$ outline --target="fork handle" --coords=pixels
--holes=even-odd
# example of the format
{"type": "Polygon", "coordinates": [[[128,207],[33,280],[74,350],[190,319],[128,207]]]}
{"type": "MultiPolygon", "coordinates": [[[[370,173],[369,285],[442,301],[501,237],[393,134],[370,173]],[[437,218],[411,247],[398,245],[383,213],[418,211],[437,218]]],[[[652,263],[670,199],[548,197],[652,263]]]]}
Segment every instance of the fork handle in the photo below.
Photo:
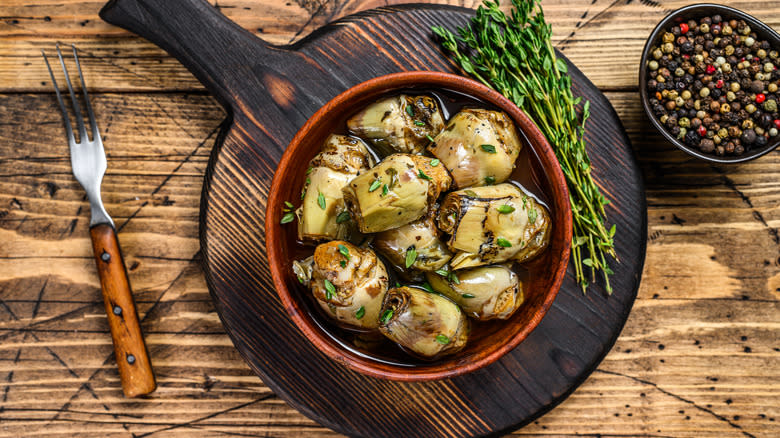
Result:
{"type": "Polygon", "coordinates": [[[123,390],[126,397],[134,397],[147,394],[155,390],[156,384],[132,295],[125,266],[114,227],[109,224],[97,224],[90,229],[95,259],[100,279],[104,302],[114,346],[115,355],[123,390]]]}

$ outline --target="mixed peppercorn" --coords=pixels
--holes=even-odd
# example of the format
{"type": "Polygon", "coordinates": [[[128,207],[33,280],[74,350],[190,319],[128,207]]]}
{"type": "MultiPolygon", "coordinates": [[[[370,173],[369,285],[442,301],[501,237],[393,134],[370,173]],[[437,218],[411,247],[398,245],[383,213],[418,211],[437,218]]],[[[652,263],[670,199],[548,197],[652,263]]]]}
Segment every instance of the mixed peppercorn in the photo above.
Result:
{"type": "Polygon", "coordinates": [[[759,40],[753,29],[743,20],[723,20],[719,14],[681,23],[663,34],[657,46],[651,47],[646,67],[648,72],[647,88],[650,106],[655,116],[672,135],[690,147],[719,156],[744,154],[748,150],[761,148],[778,139],[780,131],[780,114],[777,109],[780,98],[780,53],[765,40],[759,40]]]}

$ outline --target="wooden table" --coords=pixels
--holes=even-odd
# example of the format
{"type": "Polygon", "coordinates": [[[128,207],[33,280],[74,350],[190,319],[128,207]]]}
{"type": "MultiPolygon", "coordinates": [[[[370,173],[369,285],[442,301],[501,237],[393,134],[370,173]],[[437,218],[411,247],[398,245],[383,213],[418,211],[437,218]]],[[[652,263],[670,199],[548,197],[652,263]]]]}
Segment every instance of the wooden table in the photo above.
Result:
{"type": "MultiPolygon", "coordinates": [[[[103,1],[66,0],[41,5],[27,0],[3,0],[0,13],[0,438],[28,435],[161,436],[335,436],[288,406],[251,373],[224,333],[205,286],[198,241],[198,210],[203,174],[223,110],[176,60],[146,41],[101,21],[96,15],[103,1]],[[72,177],[60,116],[39,50],[51,52],[56,41],[78,44],[108,156],[109,169],[103,184],[103,198],[119,229],[130,277],[160,387],[149,398],[129,400],[122,397],[87,230],[89,209],[82,189],[72,177]]],[[[558,47],[604,91],[617,110],[633,142],[647,184],[649,239],[644,277],[634,309],[616,345],[593,375],[565,402],[515,435],[664,436],[780,436],[780,150],[742,166],[713,166],[693,160],[666,143],[649,127],[638,101],[636,72],[645,36],[666,13],[689,2],[639,0],[545,0],[544,5],[558,47]]],[[[223,13],[270,42],[284,44],[299,40],[315,28],[347,14],[385,4],[378,0],[226,0],[216,3],[223,13]]],[[[728,2],[780,30],[780,9],[775,1],[739,1],[728,2]]],[[[438,2],[477,7],[476,0],[438,2]]]]}

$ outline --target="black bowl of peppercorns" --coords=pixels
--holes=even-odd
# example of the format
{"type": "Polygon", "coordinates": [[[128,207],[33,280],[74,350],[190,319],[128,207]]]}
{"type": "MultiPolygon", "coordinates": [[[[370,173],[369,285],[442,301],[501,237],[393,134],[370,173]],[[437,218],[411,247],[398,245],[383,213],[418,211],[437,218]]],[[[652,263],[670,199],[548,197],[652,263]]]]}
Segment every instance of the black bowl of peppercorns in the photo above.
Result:
{"type": "Polygon", "coordinates": [[[723,163],[743,162],[763,155],[780,146],[780,34],[757,19],[734,8],[712,4],[695,4],[678,9],[662,20],[652,32],[645,46],[641,59],[639,79],[641,99],[645,111],[654,126],[671,142],[685,152],[708,161],[723,163]]]}

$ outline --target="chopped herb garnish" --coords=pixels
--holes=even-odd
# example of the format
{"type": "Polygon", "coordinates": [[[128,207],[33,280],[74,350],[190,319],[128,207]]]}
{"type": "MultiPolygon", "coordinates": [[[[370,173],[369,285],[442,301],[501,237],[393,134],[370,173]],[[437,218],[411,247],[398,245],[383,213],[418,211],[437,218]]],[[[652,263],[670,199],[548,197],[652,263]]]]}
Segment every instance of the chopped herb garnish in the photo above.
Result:
{"type": "Polygon", "coordinates": [[[468,293],[461,294],[462,298],[467,299],[475,298],[476,297],[472,294],[468,293]]]}
{"type": "Polygon", "coordinates": [[[440,270],[436,270],[435,273],[441,276],[446,277],[449,275],[449,271],[448,271],[444,269],[438,269],[440,270]]]}
{"type": "Polygon", "coordinates": [[[461,284],[460,283],[459,279],[454,271],[450,271],[448,275],[448,280],[453,283],[457,284],[461,284]]]}
{"type": "Polygon", "coordinates": [[[438,159],[432,159],[430,163],[431,166],[434,167],[438,166],[440,164],[440,160],[438,159]]]}
{"type": "Polygon", "coordinates": [[[402,285],[398,282],[396,282],[395,285],[396,288],[400,288],[401,286],[402,285]]]}
{"type": "Polygon", "coordinates": [[[527,205],[527,203],[528,197],[524,195],[522,199],[523,205],[523,209],[526,209],[527,205]]]}
{"type": "Polygon", "coordinates": [[[515,211],[515,209],[513,206],[506,204],[504,204],[498,207],[498,211],[503,214],[506,214],[511,213],[515,211]]]}
{"type": "Polygon", "coordinates": [[[294,219],[294,213],[290,212],[287,212],[289,213],[284,214],[280,222],[282,224],[286,224],[292,222],[294,219]]]}
{"type": "Polygon", "coordinates": [[[381,197],[382,196],[386,196],[388,194],[389,190],[387,184],[383,184],[382,189],[381,197]]]}
{"type": "Polygon", "coordinates": [[[379,179],[375,179],[369,187],[368,191],[371,192],[372,192],[379,188],[382,184],[381,180],[379,179]]]}
{"type": "Polygon", "coordinates": [[[418,175],[421,178],[427,180],[432,180],[432,178],[426,174],[420,169],[418,175]]]}
{"type": "Polygon", "coordinates": [[[450,340],[446,335],[440,334],[436,336],[435,340],[439,343],[443,345],[445,345],[449,344],[450,340]]]}
{"type": "Polygon", "coordinates": [[[285,206],[291,209],[295,207],[294,206],[291,202],[287,201],[284,201],[285,206]]]}
{"type": "Polygon", "coordinates": [[[338,248],[339,253],[343,256],[348,260],[350,260],[351,257],[348,249],[345,245],[341,244],[338,244],[337,248],[338,248]]]}
{"type": "Polygon", "coordinates": [[[486,184],[491,185],[495,183],[495,177],[491,176],[486,176],[484,180],[486,184]]]}
{"type": "Polygon", "coordinates": [[[414,123],[416,126],[425,126],[425,123],[421,121],[417,120],[415,120],[414,123]]]}
{"type": "Polygon", "coordinates": [[[335,286],[327,279],[324,279],[325,291],[326,299],[329,301],[336,292],[335,286]]]}
{"type": "Polygon", "coordinates": [[[531,224],[535,224],[538,215],[538,211],[534,208],[532,208],[528,213],[528,220],[529,220],[531,224]]]}
{"type": "Polygon", "coordinates": [[[336,220],[336,224],[340,224],[347,221],[351,218],[349,213],[346,209],[337,215],[336,220]]]}
{"type": "Polygon", "coordinates": [[[383,324],[387,324],[392,317],[394,312],[393,309],[386,309],[381,316],[380,321],[383,324]]]}
{"type": "Polygon", "coordinates": [[[362,319],[365,313],[365,309],[364,306],[362,306],[356,311],[355,315],[356,319],[360,320],[361,319],[362,319]]]}
{"type": "Polygon", "coordinates": [[[494,145],[487,144],[483,144],[480,146],[482,150],[488,153],[494,154],[496,153],[496,149],[494,145]]]}
{"type": "Polygon", "coordinates": [[[414,115],[414,112],[413,107],[411,104],[407,104],[407,105],[405,109],[406,113],[411,117],[415,116],[414,115]]]}
{"type": "Polygon", "coordinates": [[[511,247],[512,245],[507,239],[500,237],[498,239],[497,237],[497,242],[498,246],[503,247],[511,247]]]}
{"type": "Polygon", "coordinates": [[[429,141],[433,143],[435,142],[433,137],[429,136],[431,135],[426,135],[426,137],[429,141]]]}
{"type": "Polygon", "coordinates": [[[405,260],[405,264],[406,268],[410,268],[413,265],[417,258],[417,252],[414,244],[407,249],[405,260]]]}
{"type": "Polygon", "coordinates": [[[478,197],[477,193],[472,190],[465,190],[464,193],[469,196],[472,197],[478,197]]]}
{"type": "Polygon", "coordinates": [[[318,204],[322,210],[325,210],[326,208],[326,201],[324,196],[320,191],[318,195],[318,201],[317,199],[318,204]]]}
{"type": "Polygon", "coordinates": [[[341,260],[339,263],[342,268],[345,268],[347,263],[346,262],[345,260],[341,260]]]}
{"type": "Polygon", "coordinates": [[[314,169],[313,167],[309,166],[306,172],[306,175],[309,175],[314,169]]]}
{"type": "Polygon", "coordinates": [[[432,287],[428,282],[424,282],[421,287],[430,293],[435,293],[434,289],[432,287]]]}
{"type": "Polygon", "coordinates": [[[311,184],[311,179],[308,177],[307,177],[305,182],[307,186],[308,185],[311,184]]]}

